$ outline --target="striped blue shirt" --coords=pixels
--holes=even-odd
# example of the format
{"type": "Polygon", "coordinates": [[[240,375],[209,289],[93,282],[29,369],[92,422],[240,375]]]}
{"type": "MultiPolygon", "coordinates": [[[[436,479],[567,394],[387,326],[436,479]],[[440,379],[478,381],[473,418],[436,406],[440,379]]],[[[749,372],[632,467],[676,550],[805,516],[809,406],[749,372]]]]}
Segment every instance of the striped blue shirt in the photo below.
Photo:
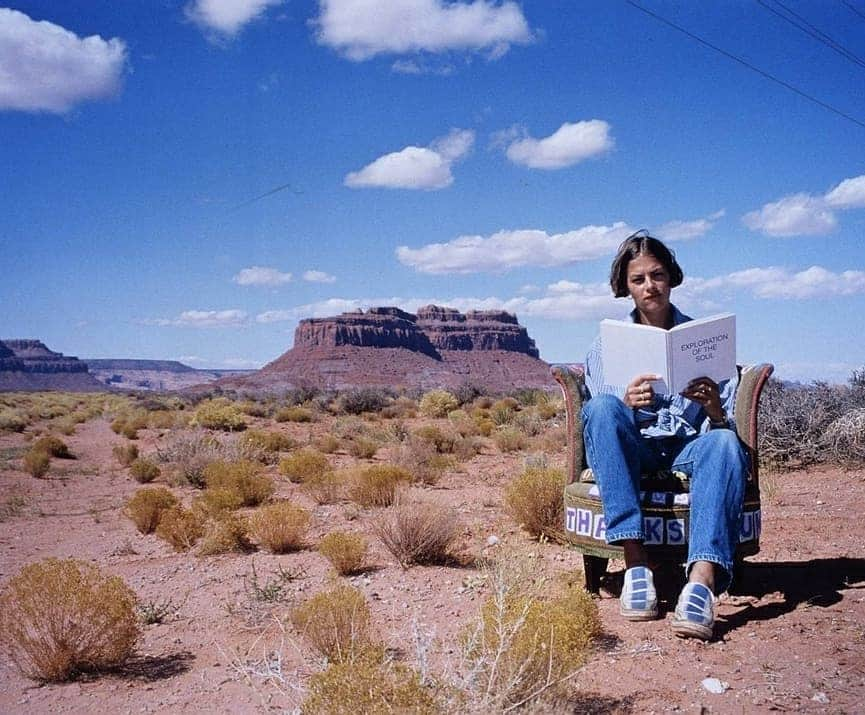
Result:
{"type": "MultiPolygon", "coordinates": [[[[679,395],[663,395],[655,394],[652,408],[641,408],[635,411],[635,419],[645,437],[659,439],[673,437],[687,437],[708,431],[710,427],[710,422],[701,404],[679,395]]],[[[627,385],[609,385],[604,382],[602,360],[601,341],[600,334],[594,340],[587,354],[585,364],[586,387],[589,399],[592,395],[611,394],[623,399],[627,385]]],[[[732,419],[738,376],[719,383],[721,404],[728,416],[728,426],[732,429],[736,429],[732,419]]],[[[692,320],[671,304],[674,326],[692,320]]],[[[630,320],[638,322],[637,309],[630,312],[630,320]]]]}

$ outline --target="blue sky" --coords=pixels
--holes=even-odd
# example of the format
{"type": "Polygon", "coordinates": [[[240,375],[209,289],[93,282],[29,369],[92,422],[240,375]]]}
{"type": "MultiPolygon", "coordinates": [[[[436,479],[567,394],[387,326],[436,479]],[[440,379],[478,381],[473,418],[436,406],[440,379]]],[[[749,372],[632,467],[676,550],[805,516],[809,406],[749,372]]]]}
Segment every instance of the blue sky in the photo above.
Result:
{"type": "Polygon", "coordinates": [[[290,348],[298,319],[374,305],[398,305],[410,311],[430,302],[461,308],[505,308],[516,313],[548,361],[580,361],[602,318],[626,315],[628,302],[612,299],[605,279],[616,247],[629,232],[645,226],[674,247],[687,277],[672,299],[694,317],[727,310],[738,314],[739,361],[772,360],[782,378],[844,380],[865,362],[861,315],[865,314],[865,1],[691,3],[639,0],[638,4],[838,111],[842,117],[716,52],[621,0],[587,3],[412,0],[124,0],[7,2],[0,17],[0,337],[37,337],[61,352],[86,357],[174,358],[197,367],[258,367],[290,348]],[[802,31],[803,20],[833,40],[835,49],[802,31]]]}

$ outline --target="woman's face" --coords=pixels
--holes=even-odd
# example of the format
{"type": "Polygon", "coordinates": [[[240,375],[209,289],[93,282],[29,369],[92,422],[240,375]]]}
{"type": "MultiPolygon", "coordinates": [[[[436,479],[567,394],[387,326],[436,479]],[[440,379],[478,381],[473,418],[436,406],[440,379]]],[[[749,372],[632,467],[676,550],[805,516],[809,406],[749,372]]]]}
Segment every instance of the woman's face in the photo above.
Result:
{"type": "Polygon", "coordinates": [[[654,256],[650,254],[640,254],[629,262],[627,269],[627,288],[637,310],[648,324],[665,327],[669,313],[670,299],[670,275],[662,263],[654,256]]]}

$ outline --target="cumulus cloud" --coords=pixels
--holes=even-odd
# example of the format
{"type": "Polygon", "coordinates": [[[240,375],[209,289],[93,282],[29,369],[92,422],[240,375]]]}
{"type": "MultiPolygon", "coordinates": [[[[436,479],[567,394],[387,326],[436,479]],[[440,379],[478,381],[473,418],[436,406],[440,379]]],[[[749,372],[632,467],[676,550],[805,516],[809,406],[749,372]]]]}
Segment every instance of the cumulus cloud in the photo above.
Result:
{"type": "Polygon", "coordinates": [[[526,137],[512,141],[506,149],[506,155],[512,162],[532,168],[550,170],[563,168],[613,149],[614,141],[610,133],[610,125],[603,120],[593,119],[574,123],[564,123],[550,136],[540,139],[526,137]]]}
{"type": "Polygon", "coordinates": [[[367,188],[371,187],[432,190],[444,188],[453,184],[452,165],[466,154],[474,143],[475,133],[471,130],[453,129],[449,134],[436,140],[428,147],[409,146],[397,152],[390,153],[380,157],[360,170],[346,175],[344,182],[349,188],[367,188]]]}
{"type": "Polygon", "coordinates": [[[250,286],[262,286],[275,287],[289,283],[292,279],[292,274],[280,271],[270,267],[253,266],[240,270],[231,280],[239,285],[250,286]]]}
{"type": "Polygon", "coordinates": [[[303,275],[303,280],[315,283],[334,283],[336,280],[335,276],[319,270],[306,270],[303,275]]]}
{"type": "Polygon", "coordinates": [[[281,4],[284,0],[194,0],[185,9],[186,15],[194,22],[205,30],[213,31],[227,37],[234,36],[247,24],[264,13],[268,7],[281,4]]]}
{"type": "Polygon", "coordinates": [[[485,51],[492,60],[506,53],[512,44],[525,44],[533,41],[532,33],[518,4],[509,0],[500,4],[489,0],[475,0],[471,2],[446,2],[442,0],[391,0],[375,3],[365,0],[320,0],[320,13],[314,22],[319,43],[330,47],[352,61],[363,61],[380,54],[402,54],[424,52],[439,53],[449,51],[485,51]]]}
{"type": "Polygon", "coordinates": [[[687,279],[682,287],[690,294],[697,295],[707,293],[716,294],[720,291],[744,291],[758,298],[765,299],[781,299],[794,300],[846,296],[865,293],[865,272],[854,270],[835,272],[819,266],[812,266],[799,272],[783,267],[771,266],[749,268],[708,279],[696,278],[687,279]]]}
{"type": "Polygon", "coordinates": [[[752,230],[759,231],[769,236],[784,237],[803,235],[819,235],[828,234],[837,227],[837,211],[865,208],[865,174],[844,180],[823,195],[817,196],[803,192],[784,197],[777,201],[768,203],[759,209],[749,212],[742,217],[743,223],[752,230]]]}
{"type": "Polygon", "coordinates": [[[143,322],[149,324],[164,326],[206,328],[233,327],[239,327],[247,323],[248,317],[247,312],[237,309],[230,309],[226,310],[213,310],[209,311],[195,310],[184,311],[174,318],[170,319],[156,319],[143,322]]]}
{"type": "Polygon", "coordinates": [[[686,240],[702,236],[712,229],[716,221],[725,215],[725,210],[720,210],[704,218],[689,221],[675,220],[665,223],[653,230],[653,234],[666,241],[686,240]]]}
{"type": "Polygon", "coordinates": [[[24,13],[0,7],[0,110],[15,110],[35,112],[65,113],[82,101],[111,97],[119,90],[127,56],[126,44],[119,37],[106,40],[96,35],[82,38],[60,26],[47,21],[34,21],[24,13]]]}

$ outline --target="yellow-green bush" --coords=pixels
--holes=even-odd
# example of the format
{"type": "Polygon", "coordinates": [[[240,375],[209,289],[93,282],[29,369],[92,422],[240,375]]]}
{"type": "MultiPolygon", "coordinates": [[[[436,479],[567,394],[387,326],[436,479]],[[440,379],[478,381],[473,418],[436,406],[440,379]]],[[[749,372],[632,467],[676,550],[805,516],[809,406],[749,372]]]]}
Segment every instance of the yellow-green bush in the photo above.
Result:
{"type": "Polygon", "coordinates": [[[436,418],[445,417],[451,411],[459,408],[459,403],[457,399],[451,392],[444,390],[433,390],[424,394],[420,401],[419,406],[420,412],[426,416],[436,418]]]}
{"type": "Polygon", "coordinates": [[[324,472],[306,479],[302,484],[303,491],[318,504],[333,504],[344,498],[347,486],[353,477],[355,473],[343,470],[324,472]]]}
{"type": "Polygon", "coordinates": [[[414,481],[429,485],[435,484],[451,463],[450,458],[441,454],[436,450],[434,445],[424,440],[417,439],[413,435],[407,442],[400,446],[396,459],[396,463],[410,473],[414,481]]]}
{"type": "Polygon", "coordinates": [[[321,453],[328,454],[333,454],[340,448],[341,442],[337,437],[329,433],[325,433],[315,438],[312,442],[312,446],[321,453]]]}
{"type": "Polygon", "coordinates": [[[48,453],[42,450],[30,448],[23,454],[23,465],[25,470],[32,476],[36,478],[41,478],[46,474],[50,465],[50,457],[48,453]]]}
{"type": "Polygon", "coordinates": [[[282,459],[279,464],[279,472],[287,477],[292,481],[301,483],[309,479],[322,474],[332,469],[329,461],[325,455],[312,448],[303,448],[282,459]]]}
{"type": "Polygon", "coordinates": [[[261,473],[261,467],[258,463],[246,460],[235,462],[215,462],[207,466],[204,471],[204,480],[208,490],[221,490],[233,492],[239,497],[241,506],[257,506],[271,497],[276,489],[272,478],[261,473]]]}
{"type": "Polygon", "coordinates": [[[163,511],[155,531],[156,535],[170,544],[178,552],[186,551],[192,548],[204,533],[204,523],[202,517],[193,510],[189,510],[177,505],[163,511]]]}
{"type": "Polygon", "coordinates": [[[356,437],[348,442],[347,449],[350,455],[359,459],[370,459],[375,456],[380,446],[378,442],[372,439],[361,437],[356,437]]]}
{"type": "Polygon", "coordinates": [[[26,428],[29,423],[27,416],[19,410],[4,408],[0,408],[0,431],[22,432],[26,428]]]}
{"type": "Polygon", "coordinates": [[[63,681],[83,671],[97,671],[121,664],[131,655],[140,632],[135,595],[119,577],[105,575],[89,563],[72,559],[47,559],[26,566],[8,581],[0,595],[0,643],[24,675],[39,681],[63,681]]]}
{"type": "Polygon", "coordinates": [[[452,453],[454,448],[454,444],[458,436],[453,433],[445,433],[437,425],[426,425],[416,429],[412,434],[415,439],[430,443],[439,453],[452,453]]]}
{"type": "Polygon", "coordinates": [[[321,539],[318,546],[318,550],[331,564],[339,575],[348,575],[360,572],[364,567],[368,546],[367,542],[361,535],[344,532],[331,532],[321,539]]]}
{"type": "Polygon", "coordinates": [[[288,435],[278,432],[259,430],[247,430],[241,438],[241,442],[261,451],[269,457],[284,451],[289,451],[297,447],[297,441],[288,435]]]}
{"type": "Polygon", "coordinates": [[[203,535],[200,541],[197,553],[201,556],[205,556],[236,552],[246,552],[253,549],[248,537],[249,526],[247,520],[236,514],[224,512],[212,517],[206,522],[203,535]]]}
{"type": "Polygon", "coordinates": [[[244,415],[239,407],[226,398],[217,398],[203,402],[197,409],[192,420],[193,425],[215,430],[228,431],[243,431],[247,425],[244,415]]]}
{"type": "Polygon", "coordinates": [[[309,681],[308,694],[301,707],[302,715],[356,715],[362,713],[373,715],[387,715],[399,713],[410,713],[414,715],[433,715],[444,711],[428,688],[424,686],[418,673],[405,665],[384,659],[381,650],[372,648],[357,655],[350,661],[333,662],[324,671],[314,674],[309,681]]]}
{"type": "Polygon", "coordinates": [[[319,593],[292,611],[290,616],[292,624],[308,641],[315,650],[332,662],[343,662],[352,660],[353,656],[367,648],[371,642],[371,619],[369,607],[361,591],[347,585],[341,585],[319,593]]]}
{"type": "Polygon", "coordinates": [[[142,483],[148,483],[153,481],[160,476],[160,469],[156,464],[146,459],[138,458],[130,466],[130,473],[137,482],[142,483]]]}
{"type": "Polygon", "coordinates": [[[513,398],[508,397],[497,401],[489,408],[489,417],[496,425],[500,426],[508,424],[512,421],[519,407],[518,402],[513,398]]]}
{"type": "Polygon", "coordinates": [[[396,465],[383,464],[369,467],[358,472],[352,482],[350,489],[350,498],[357,503],[365,507],[386,507],[393,503],[400,486],[410,484],[412,476],[408,471],[396,465]]]}
{"type": "Polygon", "coordinates": [[[524,449],[528,446],[529,441],[525,433],[513,428],[501,428],[492,434],[492,438],[498,448],[505,453],[517,451],[524,449]]]}
{"type": "Polygon", "coordinates": [[[564,519],[563,494],[565,483],[565,476],[562,469],[531,467],[526,469],[507,486],[505,492],[505,506],[510,515],[534,537],[544,537],[561,540],[563,536],[564,519]]]}
{"type": "Polygon", "coordinates": [[[300,406],[284,407],[276,412],[274,418],[278,422],[284,422],[307,423],[312,422],[314,418],[312,411],[306,408],[300,406]]]}
{"type": "Polygon", "coordinates": [[[282,501],[260,508],[250,518],[250,533],[262,547],[274,553],[285,553],[303,548],[311,520],[309,513],[304,509],[288,501],[282,501]]]}
{"type": "Polygon", "coordinates": [[[157,527],[164,512],[169,509],[178,505],[178,499],[167,489],[163,487],[147,488],[138,490],[127,502],[125,508],[126,515],[130,518],[141,533],[146,534],[152,533],[157,527]]]}
{"type": "Polygon", "coordinates": [[[139,456],[139,451],[137,445],[127,442],[128,443],[115,445],[112,450],[112,453],[119,463],[123,466],[130,466],[139,456]]]}
{"type": "Polygon", "coordinates": [[[46,435],[36,440],[32,445],[31,449],[44,451],[51,457],[65,459],[69,459],[73,458],[66,443],[55,436],[51,435],[46,435]]]}

